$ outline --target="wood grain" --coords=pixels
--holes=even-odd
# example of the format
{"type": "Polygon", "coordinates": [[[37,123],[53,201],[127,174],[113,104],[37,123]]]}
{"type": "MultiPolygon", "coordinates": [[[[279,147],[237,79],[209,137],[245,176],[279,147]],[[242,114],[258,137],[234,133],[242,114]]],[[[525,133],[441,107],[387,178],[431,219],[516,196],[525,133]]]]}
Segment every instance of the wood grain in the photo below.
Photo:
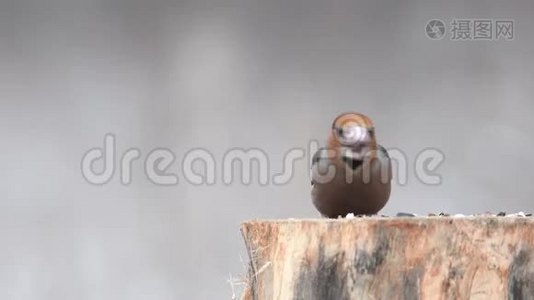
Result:
{"type": "Polygon", "coordinates": [[[344,219],[251,221],[243,223],[241,228],[250,258],[250,267],[247,287],[241,299],[474,299],[534,299],[534,218],[508,217],[461,217],[387,218],[373,217],[367,218],[344,219]]]}

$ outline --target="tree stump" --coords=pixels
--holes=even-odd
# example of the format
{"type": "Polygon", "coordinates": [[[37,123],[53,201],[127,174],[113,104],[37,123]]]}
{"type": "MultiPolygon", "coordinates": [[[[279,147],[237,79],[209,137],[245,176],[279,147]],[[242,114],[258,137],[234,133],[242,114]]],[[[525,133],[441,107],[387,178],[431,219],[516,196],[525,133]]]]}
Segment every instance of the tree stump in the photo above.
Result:
{"type": "Polygon", "coordinates": [[[534,299],[534,218],[526,217],[428,217],[402,218],[370,217],[347,219],[249,221],[242,224],[241,229],[250,259],[248,281],[242,299],[403,299],[534,299]]]}

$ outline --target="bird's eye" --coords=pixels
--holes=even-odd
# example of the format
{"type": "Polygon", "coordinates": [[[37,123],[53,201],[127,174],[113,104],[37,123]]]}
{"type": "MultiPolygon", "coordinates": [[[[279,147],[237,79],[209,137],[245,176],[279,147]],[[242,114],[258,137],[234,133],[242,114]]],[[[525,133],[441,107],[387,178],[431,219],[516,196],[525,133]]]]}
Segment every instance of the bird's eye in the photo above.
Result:
{"type": "Polygon", "coordinates": [[[364,140],[365,140],[368,133],[367,132],[363,127],[359,126],[350,126],[348,127],[337,128],[336,127],[335,132],[339,141],[343,144],[353,144],[359,141],[364,140]]]}

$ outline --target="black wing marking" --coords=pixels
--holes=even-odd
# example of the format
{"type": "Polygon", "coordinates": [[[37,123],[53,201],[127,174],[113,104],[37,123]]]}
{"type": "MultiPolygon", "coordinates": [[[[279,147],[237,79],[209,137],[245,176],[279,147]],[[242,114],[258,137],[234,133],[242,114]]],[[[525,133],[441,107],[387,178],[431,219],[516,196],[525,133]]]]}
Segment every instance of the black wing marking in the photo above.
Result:
{"type": "Polygon", "coordinates": [[[381,153],[385,159],[386,163],[387,161],[388,170],[388,177],[391,182],[393,174],[393,171],[391,165],[391,160],[390,156],[387,151],[386,148],[380,145],[379,144],[378,148],[381,153]]]}
{"type": "MultiPolygon", "coordinates": [[[[311,168],[313,169],[314,166],[321,161],[326,160],[328,160],[331,155],[329,155],[329,152],[333,150],[323,147],[321,148],[319,148],[315,153],[312,158],[312,164],[311,168]]],[[[311,181],[311,185],[314,185],[315,183],[313,179],[311,181]]]]}
{"type": "Polygon", "coordinates": [[[312,161],[312,166],[318,162],[323,159],[326,159],[326,156],[323,155],[323,151],[325,155],[328,150],[327,148],[319,148],[315,153],[313,156],[312,161]]]}
{"type": "Polygon", "coordinates": [[[388,159],[390,159],[390,157],[385,147],[384,147],[380,145],[378,145],[378,148],[381,153],[388,159]]]}

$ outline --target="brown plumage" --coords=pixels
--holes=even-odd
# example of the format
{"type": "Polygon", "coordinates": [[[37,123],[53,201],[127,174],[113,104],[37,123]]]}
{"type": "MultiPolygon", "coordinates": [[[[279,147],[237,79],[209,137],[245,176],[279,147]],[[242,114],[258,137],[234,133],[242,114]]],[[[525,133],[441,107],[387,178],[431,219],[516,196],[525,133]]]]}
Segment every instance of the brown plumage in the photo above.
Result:
{"type": "Polygon", "coordinates": [[[391,187],[391,163],[386,150],[377,143],[375,135],[373,122],[365,115],[357,113],[344,113],[334,120],[327,142],[327,148],[320,149],[314,156],[312,166],[312,198],[315,206],[323,216],[334,218],[352,213],[356,215],[361,214],[375,214],[385,205],[389,198],[391,187]]]}

